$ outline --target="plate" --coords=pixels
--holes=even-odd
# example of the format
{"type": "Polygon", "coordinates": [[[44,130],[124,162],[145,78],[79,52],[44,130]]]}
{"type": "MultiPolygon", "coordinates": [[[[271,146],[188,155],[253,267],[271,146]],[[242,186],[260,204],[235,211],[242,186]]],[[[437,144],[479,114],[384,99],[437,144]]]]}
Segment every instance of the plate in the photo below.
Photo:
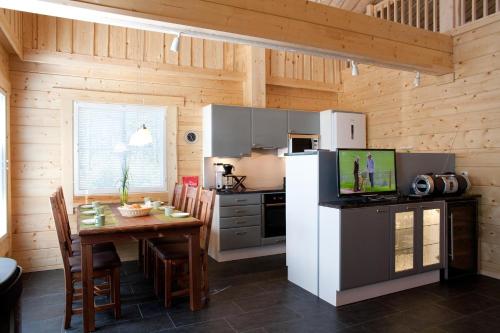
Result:
{"type": "Polygon", "coordinates": [[[86,211],[81,211],[80,213],[83,215],[94,215],[95,213],[95,211],[93,210],[90,210],[86,211]]]}
{"type": "Polygon", "coordinates": [[[89,209],[93,208],[92,204],[83,204],[85,205],[81,205],[80,208],[85,209],[89,209]]]}
{"type": "Polygon", "coordinates": [[[85,219],[81,220],[81,223],[87,225],[91,225],[95,224],[95,220],[93,219],[85,219]]]}
{"type": "Polygon", "coordinates": [[[181,212],[175,212],[170,215],[170,216],[174,218],[181,218],[188,217],[189,215],[189,213],[181,212]]]}
{"type": "Polygon", "coordinates": [[[170,208],[174,209],[176,207],[172,206],[161,206],[157,209],[162,210],[164,210],[168,208],[170,208]]]}

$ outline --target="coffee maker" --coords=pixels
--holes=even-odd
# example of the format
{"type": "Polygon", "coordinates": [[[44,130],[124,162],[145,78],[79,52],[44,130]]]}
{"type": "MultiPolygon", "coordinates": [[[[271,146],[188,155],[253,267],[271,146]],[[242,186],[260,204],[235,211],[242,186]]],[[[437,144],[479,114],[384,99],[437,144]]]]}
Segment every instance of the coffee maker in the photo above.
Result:
{"type": "Polygon", "coordinates": [[[224,180],[225,168],[222,166],[225,164],[221,163],[215,163],[215,186],[217,190],[222,190],[224,187],[224,180]]]}

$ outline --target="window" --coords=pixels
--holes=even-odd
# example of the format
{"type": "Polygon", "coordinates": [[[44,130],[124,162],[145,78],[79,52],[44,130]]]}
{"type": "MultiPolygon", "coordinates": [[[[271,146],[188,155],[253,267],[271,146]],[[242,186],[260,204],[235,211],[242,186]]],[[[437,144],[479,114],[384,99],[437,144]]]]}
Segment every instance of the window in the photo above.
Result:
{"type": "Polygon", "coordinates": [[[123,166],[128,164],[130,177],[129,192],[158,192],[167,190],[166,159],[166,108],[140,105],[127,105],[101,104],[76,102],[74,110],[74,142],[75,146],[74,157],[74,189],[75,195],[118,193],[119,182],[123,166]],[[153,143],[143,146],[132,146],[128,144],[132,135],[144,124],[152,133],[153,143]]]}
{"type": "Polygon", "coordinates": [[[7,146],[7,113],[6,96],[3,90],[0,94],[0,237],[6,236],[7,232],[7,220],[8,216],[7,207],[7,195],[8,191],[7,176],[7,165],[8,161],[7,146]]]}

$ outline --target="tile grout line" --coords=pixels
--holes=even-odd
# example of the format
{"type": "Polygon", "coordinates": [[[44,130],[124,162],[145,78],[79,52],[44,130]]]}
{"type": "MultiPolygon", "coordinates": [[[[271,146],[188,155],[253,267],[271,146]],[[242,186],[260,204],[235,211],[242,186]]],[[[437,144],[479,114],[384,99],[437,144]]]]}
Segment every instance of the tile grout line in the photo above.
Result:
{"type": "Polygon", "coordinates": [[[230,323],[226,318],[225,316],[224,318],[222,318],[234,332],[238,332],[230,323]]]}

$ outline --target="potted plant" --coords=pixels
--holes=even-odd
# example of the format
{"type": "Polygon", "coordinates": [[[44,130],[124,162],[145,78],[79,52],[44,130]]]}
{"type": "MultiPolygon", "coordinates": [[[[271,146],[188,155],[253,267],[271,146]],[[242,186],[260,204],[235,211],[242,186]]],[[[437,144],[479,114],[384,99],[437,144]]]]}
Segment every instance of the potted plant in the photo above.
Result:
{"type": "Polygon", "coordinates": [[[119,191],[120,195],[120,203],[122,206],[128,203],[128,196],[129,176],[129,168],[128,164],[125,164],[122,168],[122,175],[120,181],[119,191]]]}

